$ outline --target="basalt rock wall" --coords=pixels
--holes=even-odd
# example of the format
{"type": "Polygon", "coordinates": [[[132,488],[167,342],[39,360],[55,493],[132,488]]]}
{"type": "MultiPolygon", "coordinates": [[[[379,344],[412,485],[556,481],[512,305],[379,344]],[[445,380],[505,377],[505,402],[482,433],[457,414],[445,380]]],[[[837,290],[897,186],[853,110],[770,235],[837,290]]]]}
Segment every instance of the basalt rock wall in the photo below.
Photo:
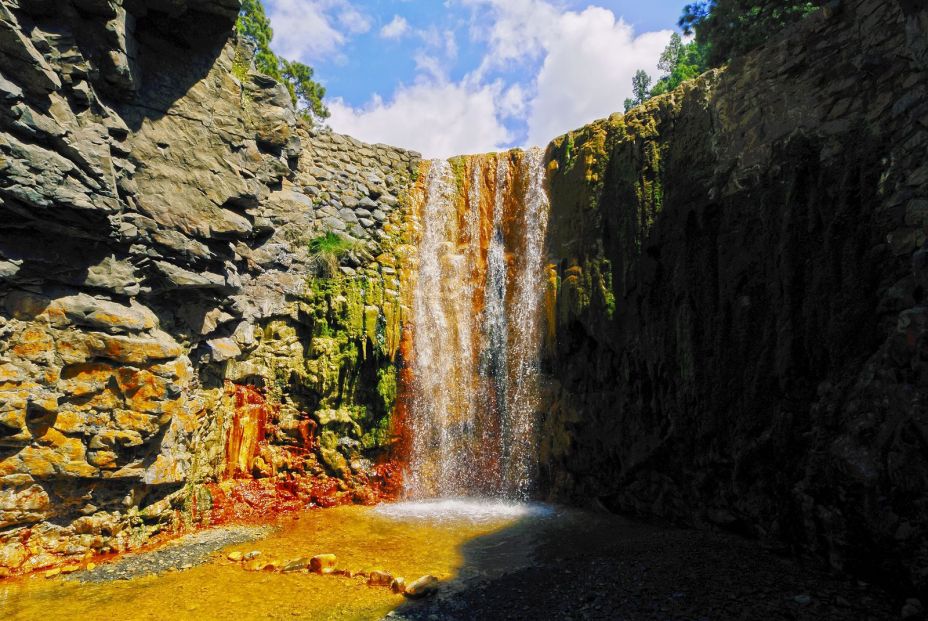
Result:
{"type": "Polygon", "coordinates": [[[296,116],[285,87],[253,71],[250,48],[230,34],[240,5],[237,0],[1,0],[0,5],[0,361],[0,576],[141,544],[160,531],[245,508],[261,514],[283,497],[290,506],[372,500],[390,484],[382,453],[389,444],[396,357],[402,320],[403,198],[418,169],[416,154],[311,129],[296,116]],[[335,251],[312,242],[327,232],[337,233],[335,251]]]}
{"type": "Polygon", "coordinates": [[[552,208],[548,246],[557,275],[556,342],[547,355],[552,379],[542,441],[543,474],[553,497],[597,500],[610,509],[729,529],[783,543],[908,591],[928,589],[928,246],[928,11],[923,3],[898,0],[837,1],[758,51],[621,116],[614,116],[555,140],[548,150],[552,208]]]}

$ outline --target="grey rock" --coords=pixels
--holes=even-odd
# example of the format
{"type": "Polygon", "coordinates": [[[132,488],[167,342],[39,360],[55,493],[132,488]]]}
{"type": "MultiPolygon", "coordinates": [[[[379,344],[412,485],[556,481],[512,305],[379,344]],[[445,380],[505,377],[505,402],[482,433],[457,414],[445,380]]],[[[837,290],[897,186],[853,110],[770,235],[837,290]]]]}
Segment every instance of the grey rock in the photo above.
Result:
{"type": "Polygon", "coordinates": [[[341,219],[329,216],[323,219],[323,224],[326,229],[330,231],[344,231],[347,229],[347,225],[341,219]]]}
{"type": "Polygon", "coordinates": [[[358,224],[358,219],[354,212],[351,209],[345,208],[339,211],[339,215],[343,221],[347,224],[358,224]]]}
{"type": "Polygon", "coordinates": [[[236,342],[231,338],[222,338],[220,339],[214,339],[207,342],[211,357],[214,362],[222,362],[236,358],[242,354],[241,350],[236,342]]]}
{"type": "Polygon", "coordinates": [[[220,275],[206,272],[196,273],[186,270],[173,264],[162,261],[156,261],[155,265],[165,278],[172,288],[185,289],[198,289],[196,288],[208,289],[225,288],[226,284],[226,279],[220,275]]]}

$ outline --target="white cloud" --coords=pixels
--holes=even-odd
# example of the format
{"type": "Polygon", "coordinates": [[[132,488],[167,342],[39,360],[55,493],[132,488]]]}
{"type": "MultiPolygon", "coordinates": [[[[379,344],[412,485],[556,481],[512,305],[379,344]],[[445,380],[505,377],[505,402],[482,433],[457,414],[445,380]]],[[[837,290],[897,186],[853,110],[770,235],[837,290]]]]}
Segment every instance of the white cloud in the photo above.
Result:
{"type": "Polygon", "coordinates": [[[401,16],[397,15],[381,29],[380,36],[387,39],[400,39],[407,35],[410,31],[410,27],[408,21],[401,16]]]}
{"type": "Polygon", "coordinates": [[[544,144],[558,135],[596,119],[622,110],[624,99],[631,95],[631,81],[636,70],[643,68],[656,78],[657,74],[656,63],[671,35],[671,31],[653,32],[635,36],[631,27],[621,20],[616,20],[612,12],[602,8],[590,7],[580,13],[569,12],[560,16],[554,29],[545,43],[546,55],[536,81],[536,93],[530,105],[528,136],[528,144],[544,144]]]}
{"type": "MultiPolygon", "coordinates": [[[[624,99],[631,95],[631,80],[636,70],[643,68],[656,78],[656,63],[671,34],[670,30],[635,35],[633,29],[610,10],[592,5],[581,12],[559,10],[548,0],[461,0],[475,11],[471,36],[487,44],[488,50],[476,74],[485,75],[497,70],[540,63],[537,73],[523,87],[532,94],[527,104],[528,144],[543,145],[558,135],[622,109],[624,99]]],[[[512,109],[517,93],[503,101],[512,109]]]]}
{"type": "Polygon", "coordinates": [[[539,57],[544,51],[545,41],[555,29],[560,13],[550,2],[543,0],[461,0],[462,4],[475,10],[470,31],[473,39],[487,42],[489,48],[478,73],[483,74],[489,69],[503,67],[513,62],[529,60],[539,57]]]}
{"type": "Polygon", "coordinates": [[[398,145],[419,151],[427,157],[442,157],[504,148],[513,138],[497,117],[497,110],[500,94],[498,86],[440,81],[423,81],[411,86],[400,87],[389,102],[376,95],[366,107],[354,108],[337,99],[328,103],[331,113],[330,125],[336,130],[369,142],[379,142],[398,145]]]}
{"type": "MultiPolygon", "coordinates": [[[[671,30],[636,35],[631,27],[606,8],[591,6],[582,11],[566,11],[553,0],[449,0],[471,10],[470,38],[487,47],[481,63],[456,83],[449,78],[459,51],[455,31],[433,27],[414,32],[424,46],[413,54],[418,77],[413,86],[400,86],[389,99],[376,96],[365,106],[352,107],[339,100],[330,102],[332,128],[371,142],[385,142],[416,149],[433,158],[509,147],[518,137],[506,127],[520,124],[527,145],[544,145],[558,135],[622,109],[624,98],[631,96],[631,78],[641,67],[657,78],[656,62],[670,37],[671,30]]],[[[406,21],[398,16],[381,30],[381,35],[412,34],[406,21]]]]}
{"type": "Polygon", "coordinates": [[[447,66],[440,57],[422,51],[415,53],[413,58],[416,68],[421,78],[442,82],[447,80],[447,66]]]}
{"type": "Polygon", "coordinates": [[[527,95],[523,86],[517,83],[508,88],[500,99],[499,104],[500,111],[503,116],[507,118],[519,117],[525,113],[528,104],[527,95]]]}
{"type": "Polygon", "coordinates": [[[337,55],[347,39],[347,35],[359,34],[369,31],[371,24],[369,18],[355,7],[349,0],[274,0],[268,3],[267,12],[274,30],[272,46],[275,52],[288,59],[300,59],[311,62],[337,55]]]}
{"type": "Polygon", "coordinates": [[[369,31],[371,27],[371,19],[346,2],[340,8],[338,14],[338,20],[340,24],[352,34],[360,34],[369,31]]]}

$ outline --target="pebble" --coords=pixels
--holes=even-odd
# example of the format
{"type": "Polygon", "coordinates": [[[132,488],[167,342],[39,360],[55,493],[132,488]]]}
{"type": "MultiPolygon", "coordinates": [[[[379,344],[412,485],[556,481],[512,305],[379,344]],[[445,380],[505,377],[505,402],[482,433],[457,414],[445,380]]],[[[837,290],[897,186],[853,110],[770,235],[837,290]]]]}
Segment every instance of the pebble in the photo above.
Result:
{"type": "Polygon", "coordinates": [[[367,585],[374,586],[390,586],[393,582],[393,576],[387,572],[377,570],[370,572],[367,585]]]}
{"type": "Polygon", "coordinates": [[[439,581],[435,576],[429,575],[421,577],[406,587],[405,596],[412,598],[419,598],[426,597],[434,593],[438,587],[439,581]]]}
{"type": "Polygon", "coordinates": [[[231,561],[236,562],[242,561],[244,556],[241,551],[232,551],[226,558],[231,561]]]}
{"type": "Polygon", "coordinates": [[[332,573],[335,569],[336,559],[336,555],[332,554],[321,554],[311,557],[309,566],[311,570],[316,573],[323,574],[327,574],[332,573]]]}

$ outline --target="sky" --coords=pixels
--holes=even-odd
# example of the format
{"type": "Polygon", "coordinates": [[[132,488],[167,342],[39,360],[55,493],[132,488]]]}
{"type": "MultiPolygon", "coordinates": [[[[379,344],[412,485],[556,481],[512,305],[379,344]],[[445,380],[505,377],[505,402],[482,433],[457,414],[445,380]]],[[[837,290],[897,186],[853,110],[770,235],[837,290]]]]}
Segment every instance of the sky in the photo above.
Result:
{"type": "Polygon", "coordinates": [[[263,0],[275,32],[271,47],[278,55],[314,66],[317,80],[326,87],[331,129],[371,143],[381,142],[418,151],[427,157],[444,157],[545,144],[565,132],[622,109],[624,100],[631,95],[631,78],[639,67],[658,78],[657,61],[675,28],[684,0],[263,0]]]}

